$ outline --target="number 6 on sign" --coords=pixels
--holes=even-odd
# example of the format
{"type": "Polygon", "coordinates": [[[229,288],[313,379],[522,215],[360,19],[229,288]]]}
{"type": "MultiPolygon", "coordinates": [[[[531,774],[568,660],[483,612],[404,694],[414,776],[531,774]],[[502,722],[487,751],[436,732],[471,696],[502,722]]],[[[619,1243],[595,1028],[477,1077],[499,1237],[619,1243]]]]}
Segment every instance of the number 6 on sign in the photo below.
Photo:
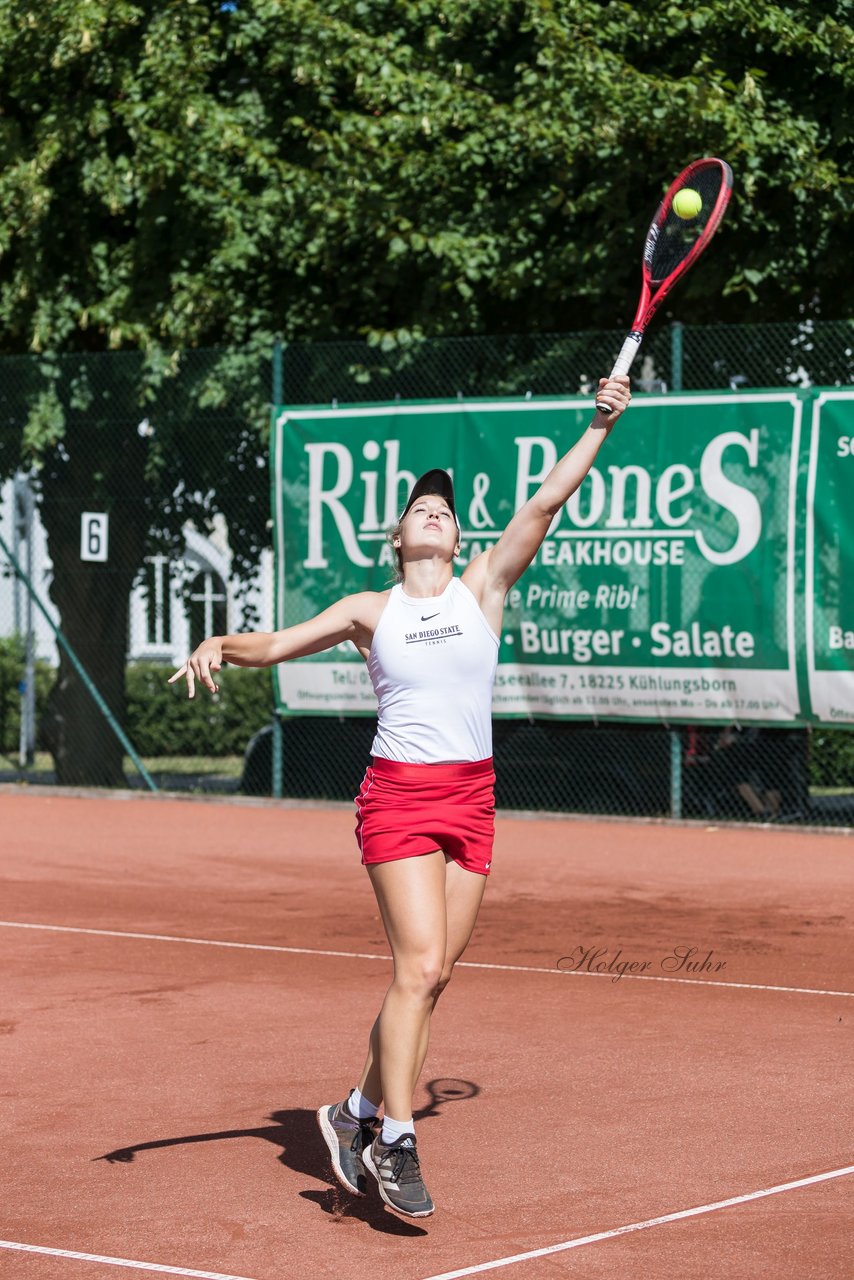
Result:
{"type": "Polygon", "coordinates": [[[81,538],[80,557],[83,561],[106,562],[108,557],[108,515],[104,513],[83,512],[81,518],[81,538]]]}

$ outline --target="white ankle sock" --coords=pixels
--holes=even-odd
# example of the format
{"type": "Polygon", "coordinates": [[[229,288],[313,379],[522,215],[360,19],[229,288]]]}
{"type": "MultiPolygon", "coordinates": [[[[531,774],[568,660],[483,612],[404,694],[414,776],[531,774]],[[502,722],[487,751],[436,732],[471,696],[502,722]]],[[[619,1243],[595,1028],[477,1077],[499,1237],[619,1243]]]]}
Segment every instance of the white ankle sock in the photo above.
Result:
{"type": "Polygon", "coordinates": [[[372,1118],[376,1116],[378,1112],[378,1107],[367,1099],[366,1099],[357,1086],[353,1091],[347,1103],[347,1108],[354,1117],[359,1120],[364,1120],[372,1118]]]}
{"type": "Polygon", "coordinates": [[[393,1143],[406,1134],[414,1138],[414,1123],[412,1118],[404,1121],[397,1121],[390,1118],[386,1115],[383,1119],[381,1138],[382,1143],[387,1146],[393,1143]]]}

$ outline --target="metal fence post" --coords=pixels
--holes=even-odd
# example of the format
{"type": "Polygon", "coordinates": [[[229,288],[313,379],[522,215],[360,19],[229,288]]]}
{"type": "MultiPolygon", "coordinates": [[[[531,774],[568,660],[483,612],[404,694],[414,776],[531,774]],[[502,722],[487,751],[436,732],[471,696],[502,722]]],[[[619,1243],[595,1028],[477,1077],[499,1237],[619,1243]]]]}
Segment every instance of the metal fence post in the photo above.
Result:
{"type": "Polygon", "coordinates": [[[679,321],[671,323],[671,387],[673,391],[682,391],[684,386],[683,379],[683,359],[684,353],[683,336],[683,324],[679,321]]]}
{"type": "Polygon", "coordinates": [[[274,711],[272,730],[273,730],[272,749],[272,769],[271,792],[273,798],[281,799],[283,792],[283,729],[282,718],[278,711],[274,711]]]}
{"type": "Polygon", "coordinates": [[[284,395],[283,382],[283,362],[284,344],[281,339],[276,339],[273,344],[272,357],[272,402],[274,407],[282,404],[284,395]]]}
{"type": "MultiPolygon", "coordinates": [[[[26,592],[23,628],[20,603],[21,581],[16,574],[14,589],[15,634],[24,635],[25,653],[24,677],[19,686],[21,703],[19,741],[19,763],[22,768],[33,766],[35,757],[36,712],[35,693],[35,644],[32,597],[26,592]]],[[[13,525],[13,547],[16,558],[20,560],[22,543],[25,548],[27,575],[33,580],[33,544],[34,500],[29,478],[24,472],[15,474],[13,485],[14,518],[13,525]]]]}
{"type": "MultiPolygon", "coordinates": [[[[681,734],[679,730],[670,730],[670,784],[671,818],[676,819],[682,818],[682,749],[681,734]]],[[[683,380],[684,336],[682,323],[677,321],[671,324],[671,388],[675,393],[683,390],[683,380]]]]}
{"type": "MultiPolygon", "coordinates": [[[[271,793],[274,798],[281,798],[283,791],[283,727],[281,715],[275,709],[273,718],[271,764],[272,775],[271,780],[271,793]]],[[[283,373],[283,363],[284,345],[281,339],[276,339],[273,344],[272,359],[272,401],[274,410],[283,403],[284,396],[283,373]]]]}
{"type": "Polygon", "coordinates": [[[671,794],[671,819],[682,819],[682,742],[680,729],[670,729],[670,764],[671,794]]]}

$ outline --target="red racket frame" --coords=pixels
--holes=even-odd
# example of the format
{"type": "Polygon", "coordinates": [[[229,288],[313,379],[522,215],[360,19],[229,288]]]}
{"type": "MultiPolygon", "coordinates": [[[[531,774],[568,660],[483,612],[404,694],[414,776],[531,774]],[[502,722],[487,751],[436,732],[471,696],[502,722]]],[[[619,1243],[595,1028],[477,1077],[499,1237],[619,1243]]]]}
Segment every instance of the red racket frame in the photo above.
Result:
{"type": "MultiPolygon", "coordinates": [[[[714,157],[707,157],[693,162],[683,170],[671,184],[657,209],[645,239],[642,263],[642,284],[638,304],[632,326],[611,372],[611,378],[628,372],[638,351],[645,331],[656,311],[680,278],[691,268],[708,245],[720,223],[732,193],[732,171],[727,163],[714,157]],[[662,280],[656,286],[651,275],[651,263],[657,238],[671,209],[674,196],[679,190],[692,185],[692,180],[699,171],[716,165],[721,173],[721,185],[712,210],[702,231],[686,257],[662,280]]],[[[597,403],[596,408],[606,416],[612,412],[611,407],[597,403]]]]}

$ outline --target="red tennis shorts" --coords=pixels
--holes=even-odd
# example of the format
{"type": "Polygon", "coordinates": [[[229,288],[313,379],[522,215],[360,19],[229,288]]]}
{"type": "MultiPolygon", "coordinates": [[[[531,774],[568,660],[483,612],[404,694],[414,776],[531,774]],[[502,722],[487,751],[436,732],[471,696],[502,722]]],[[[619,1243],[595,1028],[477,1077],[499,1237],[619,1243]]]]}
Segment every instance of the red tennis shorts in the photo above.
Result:
{"type": "Polygon", "coordinates": [[[441,850],[466,870],[485,875],[490,872],[494,834],[494,773],[492,760],[442,764],[409,764],[373,757],[355,801],[357,811],[356,834],[364,865],[397,860],[441,850]]]}

